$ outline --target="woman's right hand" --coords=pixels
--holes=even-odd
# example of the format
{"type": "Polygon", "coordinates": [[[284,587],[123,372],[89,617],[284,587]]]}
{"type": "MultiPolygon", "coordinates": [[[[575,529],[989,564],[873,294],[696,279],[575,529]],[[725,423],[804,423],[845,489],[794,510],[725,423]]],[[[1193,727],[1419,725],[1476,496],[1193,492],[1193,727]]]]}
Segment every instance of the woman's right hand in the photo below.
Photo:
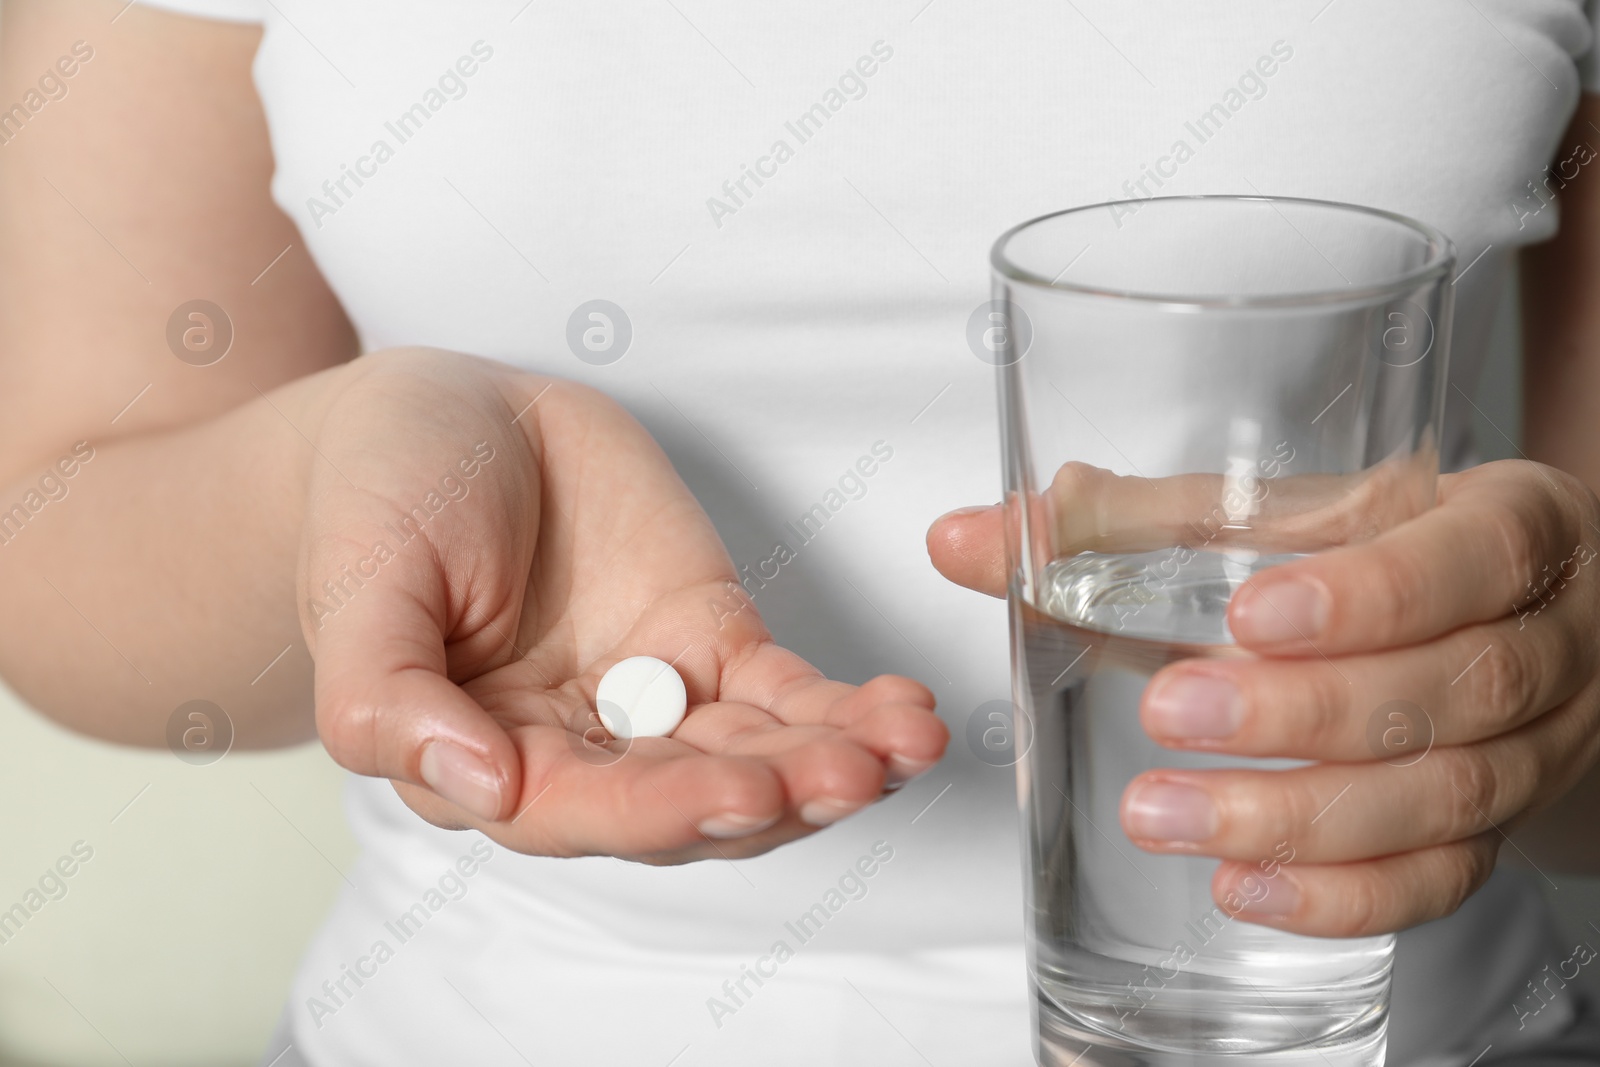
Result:
{"type": "Polygon", "coordinates": [[[317,730],[335,760],[357,773],[388,777],[411,809],[440,827],[475,827],[508,848],[543,855],[608,854],[657,863],[754,855],[811,832],[869,803],[939,759],[949,736],[924,685],[883,675],[859,687],[832,681],[771,640],[709,520],[649,435],[621,407],[588,388],[455,353],[404,348],[356,360],[317,431],[297,580],[302,628],[314,659],[317,730]],[[597,680],[612,663],[639,654],[672,662],[688,687],[689,713],[672,737],[610,741],[593,711],[597,680]]]}

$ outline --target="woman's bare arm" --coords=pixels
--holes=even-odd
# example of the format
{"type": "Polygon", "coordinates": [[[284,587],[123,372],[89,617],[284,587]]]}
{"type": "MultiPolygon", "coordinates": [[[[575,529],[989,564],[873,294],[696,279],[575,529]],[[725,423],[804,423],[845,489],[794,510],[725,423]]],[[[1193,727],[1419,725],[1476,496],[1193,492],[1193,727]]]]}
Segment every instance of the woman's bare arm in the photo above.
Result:
{"type": "Polygon", "coordinates": [[[0,604],[0,672],[30,703],[76,727],[119,740],[159,744],[171,710],[196,697],[222,704],[239,727],[241,743],[269,743],[311,736],[311,667],[297,621],[292,588],[315,422],[337,372],[318,374],[355,354],[354,332],[290,223],[268,197],[272,163],[265,122],[249,74],[259,30],[172,15],[108,0],[6,0],[0,43],[0,110],[0,151],[0,604]],[[181,361],[168,346],[167,323],[175,308],[194,299],[212,300],[230,315],[236,336],[225,359],[204,368],[181,361]]]}
{"type": "MultiPolygon", "coordinates": [[[[1523,449],[1528,457],[1577,475],[1592,489],[1600,490],[1600,157],[1600,95],[1584,93],[1557,155],[1567,159],[1580,143],[1588,146],[1589,161],[1559,193],[1561,225],[1556,239],[1525,251],[1522,260],[1523,399],[1523,449]]],[[[1595,818],[1600,817],[1600,770],[1595,770],[1557,804],[1529,820],[1516,834],[1516,840],[1535,863],[1571,871],[1600,873],[1600,836],[1594,833],[1595,818]]],[[[1600,530],[1591,531],[1590,548],[1600,552],[1600,530]]]]}
{"type": "MultiPolygon", "coordinates": [[[[65,98],[39,109],[0,156],[0,500],[39,503],[0,551],[0,671],[40,709],[78,728],[123,741],[159,743],[174,709],[194,698],[221,704],[249,745],[309,736],[312,727],[342,766],[391,779],[414,810],[443,826],[477,826],[511,849],[553,855],[605,853],[663,862],[756,854],[816,831],[934,764],[949,738],[925,686],[887,675],[859,687],[833,681],[775,643],[740,590],[717,532],[652,439],[625,411],[594,391],[460,353],[403,348],[344,362],[356,346],[339,307],[300,249],[293,229],[268,200],[268,141],[247,75],[255,34],[181,19],[89,0],[7,0],[2,64],[9,73],[46,71],[80,39],[96,49],[65,98]],[[633,654],[667,659],[686,680],[691,714],[671,738],[646,738],[617,752],[586,741],[600,673],[633,654]],[[212,367],[192,367],[167,350],[166,325],[173,308],[199,296],[225,307],[238,327],[234,350],[212,367]],[[71,489],[56,501],[35,496],[42,478],[71,489]]],[[[0,100],[26,91],[26,73],[0,82],[0,100]]]]}

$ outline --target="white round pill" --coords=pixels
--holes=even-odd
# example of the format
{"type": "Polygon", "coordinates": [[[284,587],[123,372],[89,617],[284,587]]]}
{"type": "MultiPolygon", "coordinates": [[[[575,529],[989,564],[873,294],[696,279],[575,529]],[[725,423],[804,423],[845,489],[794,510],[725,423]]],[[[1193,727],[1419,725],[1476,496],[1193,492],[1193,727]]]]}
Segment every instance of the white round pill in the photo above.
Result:
{"type": "Polygon", "coordinates": [[[687,707],[687,696],[683,680],[669,663],[650,656],[635,656],[623,660],[612,666],[602,677],[596,691],[597,712],[603,725],[617,739],[670,736],[684,718],[687,707]]]}

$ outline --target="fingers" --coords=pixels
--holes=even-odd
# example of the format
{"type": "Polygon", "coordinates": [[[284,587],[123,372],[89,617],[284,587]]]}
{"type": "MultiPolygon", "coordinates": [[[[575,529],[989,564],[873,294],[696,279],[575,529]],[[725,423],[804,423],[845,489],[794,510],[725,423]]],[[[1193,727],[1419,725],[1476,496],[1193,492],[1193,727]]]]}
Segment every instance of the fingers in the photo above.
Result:
{"type": "Polygon", "coordinates": [[[777,823],[787,812],[786,790],[780,774],[769,762],[758,758],[697,753],[671,738],[638,738],[612,753],[592,748],[580,752],[581,744],[565,727],[538,725],[512,730],[528,775],[515,813],[500,824],[479,826],[486,834],[520,851],[559,856],[596,855],[647,855],[724,839],[745,838],[777,823]]]}
{"type": "Polygon", "coordinates": [[[1140,716],[1146,733],[1161,744],[1180,749],[1223,751],[1240,755],[1346,761],[1380,759],[1403,763],[1429,746],[1454,746],[1495,737],[1530,721],[1576,693],[1592,674],[1592,655],[1583,614],[1571,598],[1533,626],[1515,618],[1464,628],[1432,642],[1374,654],[1289,660],[1248,657],[1178,661],[1154,675],[1141,700],[1140,716]],[[1398,718],[1387,718],[1381,709],[1400,699],[1398,718]]]}
{"type": "Polygon", "coordinates": [[[673,740],[725,754],[762,760],[773,771],[782,785],[787,804],[803,822],[813,827],[826,826],[880,798],[885,786],[887,756],[879,754],[832,728],[821,726],[783,726],[758,709],[740,705],[712,705],[697,710],[698,729],[679,729],[673,740]]]}
{"type": "MultiPolygon", "coordinates": [[[[728,701],[695,709],[673,737],[702,750],[767,758],[781,777],[791,804],[809,826],[824,826],[879,799],[886,788],[894,788],[931,768],[943,754],[949,738],[949,730],[931,709],[932,695],[918,682],[895,676],[880,676],[857,688],[817,677],[782,686],[768,709],[728,701]]],[[[736,684],[726,691],[740,692],[736,684]]]]}
{"type": "Polygon", "coordinates": [[[780,728],[752,733],[742,751],[711,755],[694,750],[675,737],[638,739],[606,749],[588,746],[563,727],[539,725],[513,730],[528,775],[518,811],[509,819],[492,825],[469,823],[518,851],[557,856],[610,855],[674,862],[714,855],[752,855],[827,826],[881,798],[885,786],[885,764],[876,753],[829,728],[780,728]],[[778,744],[775,734],[802,731],[778,744]]]}
{"type": "MultiPolygon", "coordinates": [[[[935,700],[929,688],[911,679],[892,675],[880,675],[858,687],[827,679],[797,655],[767,640],[733,661],[720,680],[719,699],[749,705],[771,719],[787,726],[824,726],[843,731],[848,739],[863,744],[891,765],[890,774],[898,782],[925,769],[942,756],[950,732],[933,711],[935,700]]],[[[730,743],[735,733],[761,724],[762,718],[736,719],[725,716],[696,718],[694,713],[678,734],[697,746],[715,751],[730,743]]]]}
{"type": "MultiPolygon", "coordinates": [[[[1054,558],[1088,552],[1133,554],[1181,546],[1216,549],[1240,546],[1266,552],[1306,552],[1352,541],[1398,524],[1432,501],[1418,501],[1419,487],[1430,483],[1415,461],[1390,462],[1352,474],[1284,475],[1294,451],[1280,449],[1239,475],[1193,473],[1157,478],[1124,476],[1081,462],[1067,462],[1056,471],[1048,488],[1029,500],[1026,517],[1015,508],[1014,520],[1030,523],[1034,550],[1054,558]]],[[[937,570],[955,583],[1000,597],[1006,589],[1002,506],[962,508],[936,519],[927,534],[927,548],[937,570]]]]}
{"type": "Polygon", "coordinates": [[[553,855],[611,854],[657,862],[756,854],[833,823],[881,798],[886,787],[928,768],[942,753],[949,732],[927,706],[932,694],[908,679],[884,676],[858,688],[822,679],[813,674],[775,683],[773,709],[722,699],[694,707],[671,737],[608,742],[602,729],[583,734],[589,701],[581,684],[529,697],[521,674],[472,691],[498,718],[523,723],[510,729],[526,773],[514,816],[497,824],[483,824],[415,793],[401,791],[410,805],[439,825],[474,825],[516,850],[553,855]],[[788,723],[776,714],[787,702],[797,718],[817,721],[788,723]]]}
{"type": "Polygon", "coordinates": [[[770,764],[782,782],[790,804],[801,822],[816,828],[827,826],[865,807],[883,796],[886,779],[884,761],[860,745],[835,734],[770,756],[770,764]]]}
{"type": "Polygon", "coordinates": [[[520,758],[504,730],[472,699],[446,677],[444,639],[439,621],[443,611],[443,594],[427,576],[430,566],[399,559],[387,564],[392,571],[408,570],[409,582],[396,573],[362,587],[332,617],[320,620],[316,636],[315,704],[319,734],[334,760],[355,773],[385,777],[424,786],[475,818],[491,821],[507,815],[521,777],[520,758]]]}
{"type": "Polygon", "coordinates": [[[1004,596],[1006,589],[1004,550],[1004,516],[1000,505],[985,507],[962,508],[942,516],[931,525],[926,536],[926,547],[933,565],[947,579],[961,586],[996,597],[1004,596]]]}
{"type": "Polygon", "coordinates": [[[1212,880],[1212,896],[1223,909],[1236,918],[1308,936],[1332,938],[1368,937],[1403,929],[1453,913],[1492,873],[1501,838],[1491,830],[1460,841],[1365,862],[1331,865],[1307,864],[1297,857],[1282,863],[1270,859],[1255,863],[1226,862],[1220,865],[1212,880]]]}
{"type": "Polygon", "coordinates": [[[1134,552],[1196,541],[1200,529],[1189,520],[1204,513],[1204,506],[1222,486],[1220,476],[1190,475],[1154,480],[1135,476],[1123,477],[1085,463],[1070,462],[1059,468],[1047,490],[1029,499],[1025,509],[1013,495],[1008,517],[1006,505],[960,508],[934,521],[926,536],[927,549],[937,571],[955,583],[996,597],[1005,596],[1007,584],[1005,547],[1006,521],[1029,523],[1036,550],[1045,546],[1054,557],[1087,551],[1134,552]]]}
{"type": "Polygon", "coordinates": [[[1441,504],[1363,544],[1323,552],[1263,571],[1237,592],[1229,606],[1228,622],[1235,639],[1254,650],[1273,653],[1334,655],[1399,646],[1432,638],[1466,624],[1499,618],[1543,593],[1552,596],[1556,583],[1585,583],[1583,595],[1592,602],[1594,581],[1583,572],[1600,547],[1584,521],[1593,518],[1592,495],[1567,475],[1529,463],[1502,461],[1441,479],[1441,504]]]}
{"type": "MultiPolygon", "coordinates": [[[[1422,641],[1468,623],[1492,620],[1517,608],[1543,605],[1577,579],[1600,548],[1600,536],[1590,540],[1600,513],[1592,493],[1574,478],[1541,465],[1508,460],[1440,479],[1440,506],[1426,511],[1416,497],[1416,473],[1404,464],[1388,464],[1351,476],[1315,475],[1252,479],[1240,487],[1217,475],[1186,475],[1154,480],[1116,475],[1084,464],[1066,463],[1029,510],[1037,546],[1059,557],[1085,551],[1133,553],[1183,545],[1221,548],[1237,544],[1266,551],[1311,551],[1314,555],[1264,571],[1235,594],[1227,619],[1236,641],[1261,652],[1338,655],[1422,641]]],[[[955,511],[935,521],[926,538],[931,559],[942,574],[959,584],[998,596],[1005,592],[1004,512],[998,507],[955,511]]]]}
{"type": "Polygon", "coordinates": [[[884,761],[886,769],[885,787],[895,788],[930,769],[943,755],[950,737],[949,729],[938,717],[919,705],[900,703],[886,703],[877,707],[841,731],[844,738],[861,746],[884,761]]]}
{"type": "MultiPolygon", "coordinates": [[[[600,749],[580,754],[572,736],[558,727],[535,726],[515,731],[529,775],[525,808],[508,825],[484,828],[486,833],[514,835],[517,848],[555,855],[663,856],[715,842],[739,841],[739,854],[753,854],[832,823],[881,797],[885,775],[883,763],[870,751],[825,728],[799,728],[805,735],[767,755],[753,742],[745,752],[709,755],[696,751],[677,738],[636,739],[609,757],[600,749]]],[[[752,739],[777,735],[793,728],[780,727],[754,734],[752,739]]],[[[707,718],[716,718],[721,709],[711,706],[707,718]]]]}
{"type": "Polygon", "coordinates": [[[879,675],[859,687],[827,679],[801,657],[769,640],[748,647],[729,661],[721,677],[717,695],[722,699],[747,703],[770,711],[774,717],[788,724],[818,724],[844,726],[878,704],[893,702],[914,704],[931,709],[936,701],[927,686],[903,676],[879,675]]]}
{"type": "Polygon", "coordinates": [[[857,688],[821,679],[786,691],[771,706],[772,714],[784,722],[799,723],[819,721],[836,730],[839,740],[872,755],[883,766],[883,778],[877,788],[895,788],[932,767],[943,755],[950,737],[949,729],[933,710],[934,696],[923,684],[898,676],[878,676],[857,688]]]}
{"type": "Polygon", "coordinates": [[[525,773],[512,818],[486,825],[403,790],[408,803],[441,825],[473,825],[518,851],[557,855],[610,854],[661,863],[756,854],[839,820],[882,797],[885,788],[927,768],[942,754],[949,732],[932,712],[933,694],[911,679],[883,675],[859,687],[826,680],[801,658],[774,645],[751,613],[746,641],[732,623],[713,636],[666,624],[637,627],[627,654],[669,655],[685,681],[692,709],[671,737],[610,741],[597,725],[589,736],[595,682],[620,652],[602,657],[580,677],[556,689],[543,689],[521,663],[469,685],[470,692],[499,721],[509,723],[525,773]]]}
{"type": "Polygon", "coordinates": [[[446,678],[429,668],[410,668],[381,676],[357,677],[355,672],[343,672],[343,677],[317,682],[317,714],[319,734],[334,760],[353,772],[425,785],[441,797],[478,818],[492,820],[503,816],[519,775],[516,754],[498,725],[446,678]]]}
{"type": "Polygon", "coordinates": [[[364,358],[324,419],[319,433],[298,576],[304,595],[300,621],[316,663],[315,690],[318,731],[334,759],[351,770],[429,788],[447,803],[429,806],[440,822],[501,818],[510,810],[522,775],[517,753],[501,726],[451,680],[481,673],[513,657],[517,615],[539,524],[539,485],[521,429],[501,417],[505,402],[479,360],[424,349],[405,349],[364,358]]]}
{"type": "Polygon", "coordinates": [[[446,827],[474,826],[518,851],[552,855],[614,855],[674,863],[708,855],[753,855],[828,825],[882,798],[888,760],[869,743],[873,734],[894,729],[897,718],[928,713],[912,705],[887,705],[864,717],[856,726],[869,744],[831,727],[786,727],[748,706],[713,704],[696,710],[703,722],[726,720],[749,723],[722,751],[708,755],[679,738],[643,738],[601,746],[589,743],[567,726],[539,724],[512,729],[527,776],[514,814],[494,824],[475,819],[421,791],[400,789],[408,804],[429,820],[446,827]]]}
{"type": "Polygon", "coordinates": [[[1573,775],[1588,766],[1597,745],[1583,701],[1573,701],[1510,734],[1476,744],[1433,749],[1414,764],[1399,766],[1376,762],[1315,764],[1282,771],[1243,769],[1150,771],[1133,779],[1123,794],[1120,820],[1131,841],[1147,851],[1209,855],[1242,860],[1266,854],[1275,842],[1288,840],[1307,863],[1339,863],[1390,855],[1462,840],[1507,823],[1570,786],[1573,775]]]}

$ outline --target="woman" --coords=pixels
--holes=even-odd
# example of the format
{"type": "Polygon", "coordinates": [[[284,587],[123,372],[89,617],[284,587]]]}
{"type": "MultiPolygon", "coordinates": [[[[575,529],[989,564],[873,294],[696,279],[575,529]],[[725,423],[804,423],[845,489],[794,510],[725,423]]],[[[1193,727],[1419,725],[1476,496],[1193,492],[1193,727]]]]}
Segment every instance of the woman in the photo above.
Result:
{"type": "MultiPolygon", "coordinates": [[[[1257,4],[812,4],[781,11],[731,4],[163,0],[161,12],[99,0],[8,0],[2,64],[15,100],[0,161],[5,446],[15,492],[84,440],[73,500],[32,511],[7,543],[0,669],[30,702],[76,728],[132,743],[160,743],[173,709],[199,696],[223,706],[246,745],[318,735],[352,778],[347,815],[363,850],[344,894],[306,954],[266,1063],[1029,1063],[1010,776],[946,737],[1007,689],[1002,610],[932,576],[919,546],[930,518],[994,493],[992,370],[964,346],[965,319],[986,297],[987,244],[1010,223],[1071,204],[1171,193],[1252,191],[1362,202],[1416,216],[1450,233],[1463,251],[1445,464],[1471,467],[1470,406],[1491,312],[1513,251],[1557,230],[1544,167],[1592,135],[1582,122],[1562,141],[1591,32],[1578,1],[1257,4]],[[632,653],[674,660],[694,707],[677,737],[613,752],[583,742],[597,675],[632,653]]],[[[1574,218],[1531,293],[1529,455],[1445,480],[1440,508],[1383,542],[1300,566],[1318,647],[1353,671],[1435,677],[1441,744],[1426,775],[1370,779],[1312,827],[1300,771],[1218,786],[1215,831],[1190,847],[1235,860],[1269,852],[1274,813],[1300,813],[1290,911],[1254,920],[1333,936],[1401,929],[1391,1063],[1535,1063],[1600,1051],[1575,984],[1530,1007],[1526,982],[1565,957],[1529,877],[1492,869],[1502,825],[1570,790],[1596,761],[1595,585],[1585,572],[1513,639],[1529,581],[1596,532],[1600,456],[1582,399],[1600,389],[1600,329],[1581,297],[1600,237],[1586,174],[1567,188],[1574,218]],[[1470,643],[1494,648],[1453,685],[1470,643]]],[[[1313,706],[1318,659],[1263,632],[1254,641],[1279,657],[1243,669],[1231,750],[1273,755],[1269,722],[1365,724],[1372,706],[1313,706]]],[[[984,509],[945,516],[927,535],[938,569],[970,587],[993,587],[996,516],[984,509]]],[[[1217,727],[1187,704],[1146,724],[1167,744],[1217,727]]]]}

